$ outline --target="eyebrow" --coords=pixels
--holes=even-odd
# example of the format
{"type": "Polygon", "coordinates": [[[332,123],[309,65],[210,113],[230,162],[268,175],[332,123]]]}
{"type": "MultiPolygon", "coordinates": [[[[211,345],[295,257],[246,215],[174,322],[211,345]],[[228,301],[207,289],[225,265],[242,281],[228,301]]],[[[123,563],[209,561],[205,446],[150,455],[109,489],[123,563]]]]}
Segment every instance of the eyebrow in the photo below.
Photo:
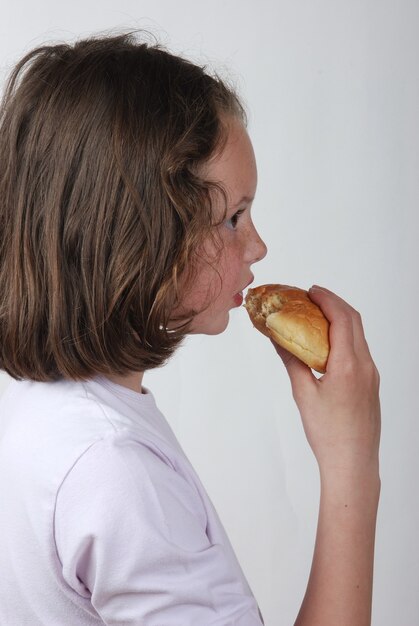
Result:
{"type": "Polygon", "coordinates": [[[249,203],[253,202],[254,198],[254,197],[249,196],[245,195],[239,201],[233,205],[231,205],[231,208],[236,208],[243,203],[249,203]]]}

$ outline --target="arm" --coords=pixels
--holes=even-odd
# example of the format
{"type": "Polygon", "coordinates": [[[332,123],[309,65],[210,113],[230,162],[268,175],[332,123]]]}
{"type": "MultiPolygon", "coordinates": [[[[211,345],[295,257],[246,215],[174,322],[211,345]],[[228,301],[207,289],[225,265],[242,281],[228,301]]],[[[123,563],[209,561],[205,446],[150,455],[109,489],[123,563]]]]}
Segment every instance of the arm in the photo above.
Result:
{"type": "Polygon", "coordinates": [[[311,571],[306,593],[294,626],[369,626],[371,619],[372,587],[375,531],[380,485],[378,466],[378,453],[380,433],[379,377],[366,343],[359,314],[334,294],[324,289],[310,290],[310,297],[319,305],[330,322],[330,337],[331,349],[326,374],[318,380],[309,368],[280,348],[276,347],[285,364],[290,377],[294,397],[299,408],[307,438],[319,465],[321,490],[317,535],[311,571]]]}
{"type": "Polygon", "coordinates": [[[181,456],[174,457],[179,466],[177,471],[156,444],[142,440],[142,432],[124,428],[107,435],[86,449],[69,471],[59,489],[54,516],[54,535],[61,581],[66,587],[66,594],[82,611],[101,618],[103,624],[133,626],[200,626],[211,624],[246,626],[261,626],[257,604],[231,555],[229,547],[208,517],[208,510],[181,456]],[[209,525],[217,536],[212,541],[207,531],[209,525]]]}
{"type": "Polygon", "coordinates": [[[364,476],[345,481],[322,480],[319,517],[316,542],[311,572],[306,592],[295,626],[336,626],[369,626],[371,618],[371,609],[375,526],[379,492],[379,482],[375,476],[364,476]]]}

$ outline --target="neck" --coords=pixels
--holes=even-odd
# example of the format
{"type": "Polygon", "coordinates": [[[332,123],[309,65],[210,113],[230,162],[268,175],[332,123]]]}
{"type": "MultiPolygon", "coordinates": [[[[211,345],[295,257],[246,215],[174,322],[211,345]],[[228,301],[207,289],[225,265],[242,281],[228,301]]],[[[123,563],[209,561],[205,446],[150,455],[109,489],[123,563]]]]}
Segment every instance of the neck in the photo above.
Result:
{"type": "Polygon", "coordinates": [[[108,375],[107,376],[108,379],[115,383],[125,387],[138,393],[142,393],[142,383],[144,372],[132,372],[125,376],[116,374],[108,375]]]}

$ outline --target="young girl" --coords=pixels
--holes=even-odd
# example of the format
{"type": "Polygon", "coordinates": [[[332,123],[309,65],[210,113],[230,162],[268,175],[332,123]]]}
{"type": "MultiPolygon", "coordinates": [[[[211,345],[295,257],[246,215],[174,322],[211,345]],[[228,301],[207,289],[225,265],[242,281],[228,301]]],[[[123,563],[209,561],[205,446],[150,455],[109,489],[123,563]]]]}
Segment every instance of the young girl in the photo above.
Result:
{"type": "MultiPolygon", "coordinates": [[[[218,334],[227,327],[230,309],[242,303],[242,290],[252,282],[251,266],[266,255],[266,247],[253,225],[250,209],[256,190],[256,165],[242,107],[236,94],[218,78],[210,77],[199,67],[128,34],[37,48],[22,59],[10,77],[2,107],[0,133],[0,367],[13,378],[0,400],[0,624],[7,626],[122,624],[149,626],[257,626],[264,621],[208,496],[142,378],[145,371],[164,365],[188,333],[218,334]]],[[[309,294],[330,320],[331,351],[326,374],[319,380],[299,361],[280,349],[309,442],[318,461],[322,483],[317,539],[307,591],[295,623],[299,626],[363,626],[370,623],[375,522],[379,496],[378,452],[380,425],[377,372],[366,345],[359,314],[329,290],[314,287],[309,294]]]]}

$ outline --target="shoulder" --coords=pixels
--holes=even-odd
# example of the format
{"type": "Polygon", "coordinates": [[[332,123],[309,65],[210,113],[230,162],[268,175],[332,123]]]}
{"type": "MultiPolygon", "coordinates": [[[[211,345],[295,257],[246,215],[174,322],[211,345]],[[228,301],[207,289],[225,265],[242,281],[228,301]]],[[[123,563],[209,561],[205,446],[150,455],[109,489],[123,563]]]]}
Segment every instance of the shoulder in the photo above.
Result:
{"type": "Polygon", "coordinates": [[[110,431],[100,439],[94,441],[80,454],[65,476],[59,488],[57,498],[63,500],[69,492],[75,490],[79,501],[83,493],[89,493],[88,498],[110,498],[114,501],[127,498],[132,502],[136,502],[134,496],[142,498],[166,489],[173,490],[192,486],[188,478],[187,465],[183,466],[178,455],[167,447],[163,450],[161,445],[150,438],[142,437],[129,429],[122,428],[117,431],[110,431]]]}
{"type": "Polygon", "coordinates": [[[193,483],[180,473],[161,451],[146,443],[123,437],[120,432],[94,444],[80,457],[63,483],[57,499],[54,532],[56,550],[64,580],[77,593],[89,598],[104,621],[115,623],[121,619],[121,610],[136,623],[153,615],[158,619],[181,619],[184,624],[211,623],[215,616],[224,617],[223,623],[231,623],[234,615],[236,624],[260,624],[254,599],[225,539],[212,539],[207,530],[210,522],[200,496],[193,483]]]}
{"type": "Polygon", "coordinates": [[[90,446],[77,460],[62,482],[57,494],[54,518],[55,537],[59,553],[71,552],[76,555],[87,538],[94,538],[99,545],[122,544],[135,536],[137,542],[146,547],[149,541],[163,541],[175,541],[190,547],[194,542],[194,536],[201,548],[203,538],[207,541],[205,534],[207,515],[198,491],[186,473],[179,472],[169,457],[152,442],[143,441],[133,438],[132,433],[122,431],[110,434],[90,446]]]}

